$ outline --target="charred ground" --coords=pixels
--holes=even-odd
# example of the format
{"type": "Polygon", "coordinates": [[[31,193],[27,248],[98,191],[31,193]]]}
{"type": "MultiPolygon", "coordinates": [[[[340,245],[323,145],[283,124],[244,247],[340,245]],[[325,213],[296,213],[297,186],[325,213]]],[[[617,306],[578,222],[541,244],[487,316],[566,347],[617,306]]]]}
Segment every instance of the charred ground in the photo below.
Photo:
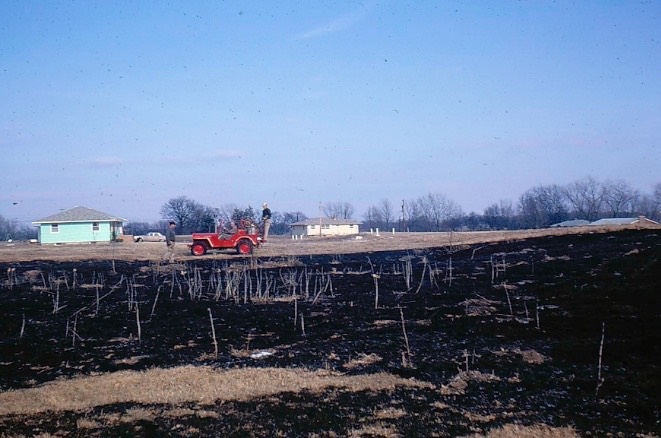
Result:
{"type": "Polygon", "coordinates": [[[628,230],[610,233],[543,237],[505,242],[400,251],[283,257],[190,260],[176,265],[126,261],[30,262],[0,263],[2,317],[0,336],[0,406],[17,389],[30,401],[30,391],[48,382],[60,382],[124,371],[197,365],[221,371],[246,368],[320,370],[350,378],[386,374],[430,385],[420,386],[395,385],[389,388],[353,390],[340,384],[310,390],[303,382],[274,391],[274,395],[173,403],[122,402],[56,409],[25,413],[18,408],[3,407],[0,428],[5,434],[64,433],[76,436],[113,435],[262,435],[453,436],[483,431],[509,423],[571,426],[583,435],[661,433],[661,360],[661,309],[658,291],[661,280],[661,243],[659,230],[628,230]]]}

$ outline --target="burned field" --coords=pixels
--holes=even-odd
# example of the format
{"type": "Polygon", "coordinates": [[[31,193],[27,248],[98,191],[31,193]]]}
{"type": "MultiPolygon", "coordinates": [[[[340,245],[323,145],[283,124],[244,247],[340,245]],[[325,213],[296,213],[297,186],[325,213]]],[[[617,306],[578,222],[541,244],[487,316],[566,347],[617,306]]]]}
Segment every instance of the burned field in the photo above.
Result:
{"type": "Polygon", "coordinates": [[[2,315],[0,333],[0,434],[8,435],[129,436],[456,436],[480,433],[514,424],[566,436],[661,435],[661,327],[659,289],[661,282],[661,242],[659,230],[629,230],[610,233],[546,237],[480,245],[354,254],[194,260],[174,265],[122,261],[36,262],[0,263],[2,315]]]}

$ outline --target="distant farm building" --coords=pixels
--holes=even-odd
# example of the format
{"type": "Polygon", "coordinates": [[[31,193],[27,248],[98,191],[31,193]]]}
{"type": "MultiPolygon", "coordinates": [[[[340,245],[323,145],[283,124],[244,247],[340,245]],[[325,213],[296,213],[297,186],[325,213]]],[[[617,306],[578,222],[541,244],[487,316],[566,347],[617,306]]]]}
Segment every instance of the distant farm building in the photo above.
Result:
{"type": "Polygon", "coordinates": [[[55,214],[33,222],[33,224],[38,226],[38,239],[41,244],[108,242],[115,240],[123,234],[123,223],[126,219],[116,217],[108,214],[84,207],[74,207],[74,208],[55,214]]]}
{"type": "Polygon", "coordinates": [[[585,220],[580,220],[578,219],[565,221],[551,225],[549,226],[553,228],[568,227],[593,226],[602,226],[606,227],[617,226],[627,226],[650,227],[655,227],[660,224],[643,216],[638,217],[622,218],[608,218],[602,219],[592,222],[585,220]]]}
{"type": "Polygon", "coordinates": [[[291,224],[291,234],[297,236],[321,236],[350,235],[360,233],[360,226],[361,222],[356,220],[348,219],[318,218],[313,218],[291,224]]]}
{"type": "Polygon", "coordinates": [[[590,223],[589,225],[594,226],[632,226],[630,225],[645,227],[655,227],[659,225],[659,223],[655,221],[649,219],[644,216],[638,216],[640,217],[628,218],[611,218],[601,219],[590,223]]]}
{"type": "Polygon", "coordinates": [[[582,220],[576,219],[575,220],[571,220],[565,221],[551,225],[549,226],[552,227],[574,227],[585,226],[590,224],[590,222],[586,220],[582,220]]]}

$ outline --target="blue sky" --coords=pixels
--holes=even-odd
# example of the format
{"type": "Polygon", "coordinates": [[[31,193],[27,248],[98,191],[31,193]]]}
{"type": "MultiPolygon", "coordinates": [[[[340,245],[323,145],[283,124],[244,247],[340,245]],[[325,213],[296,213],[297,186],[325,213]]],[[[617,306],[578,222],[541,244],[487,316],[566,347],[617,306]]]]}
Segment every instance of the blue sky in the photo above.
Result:
{"type": "Polygon", "coordinates": [[[258,208],[266,200],[274,211],[300,211],[315,217],[320,202],[351,202],[359,219],[368,207],[388,198],[394,205],[431,193],[442,193],[468,211],[482,212],[484,208],[505,198],[515,202],[524,191],[538,185],[565,184],[590,176],[600,180],[623,179],[646,194],[661,180],[661,3],[653,1],[360,1],[208,1],[174,2],[0,0],[0,216],[29,222],[75,206],[86,206],[135,221],[160,219],[160,208],[170,197],[185,196],[214,208],[231,203],[258,208]]]}

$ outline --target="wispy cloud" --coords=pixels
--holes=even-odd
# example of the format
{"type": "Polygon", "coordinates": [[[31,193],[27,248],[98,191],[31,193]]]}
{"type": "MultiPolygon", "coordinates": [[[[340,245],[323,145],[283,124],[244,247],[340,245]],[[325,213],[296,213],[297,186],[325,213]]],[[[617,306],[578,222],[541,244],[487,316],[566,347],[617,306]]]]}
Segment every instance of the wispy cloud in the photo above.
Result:
{"type": "Polygon", "coordinates": [[[109,168],[116,167],[123,164],[123,160],[117,157],[98,157],[90,160],[89,163],[92,167],[99,168],[109,168]]]}
{"type": "Polygon", "coordinates": [[[300,33],[294,36],[294,40],[302,40],[316,38],[342,31],[361,21],[366,15],[369,8],[367,6],[363,6],[360,10],[353,11],[317,27],[300,33]]]}

